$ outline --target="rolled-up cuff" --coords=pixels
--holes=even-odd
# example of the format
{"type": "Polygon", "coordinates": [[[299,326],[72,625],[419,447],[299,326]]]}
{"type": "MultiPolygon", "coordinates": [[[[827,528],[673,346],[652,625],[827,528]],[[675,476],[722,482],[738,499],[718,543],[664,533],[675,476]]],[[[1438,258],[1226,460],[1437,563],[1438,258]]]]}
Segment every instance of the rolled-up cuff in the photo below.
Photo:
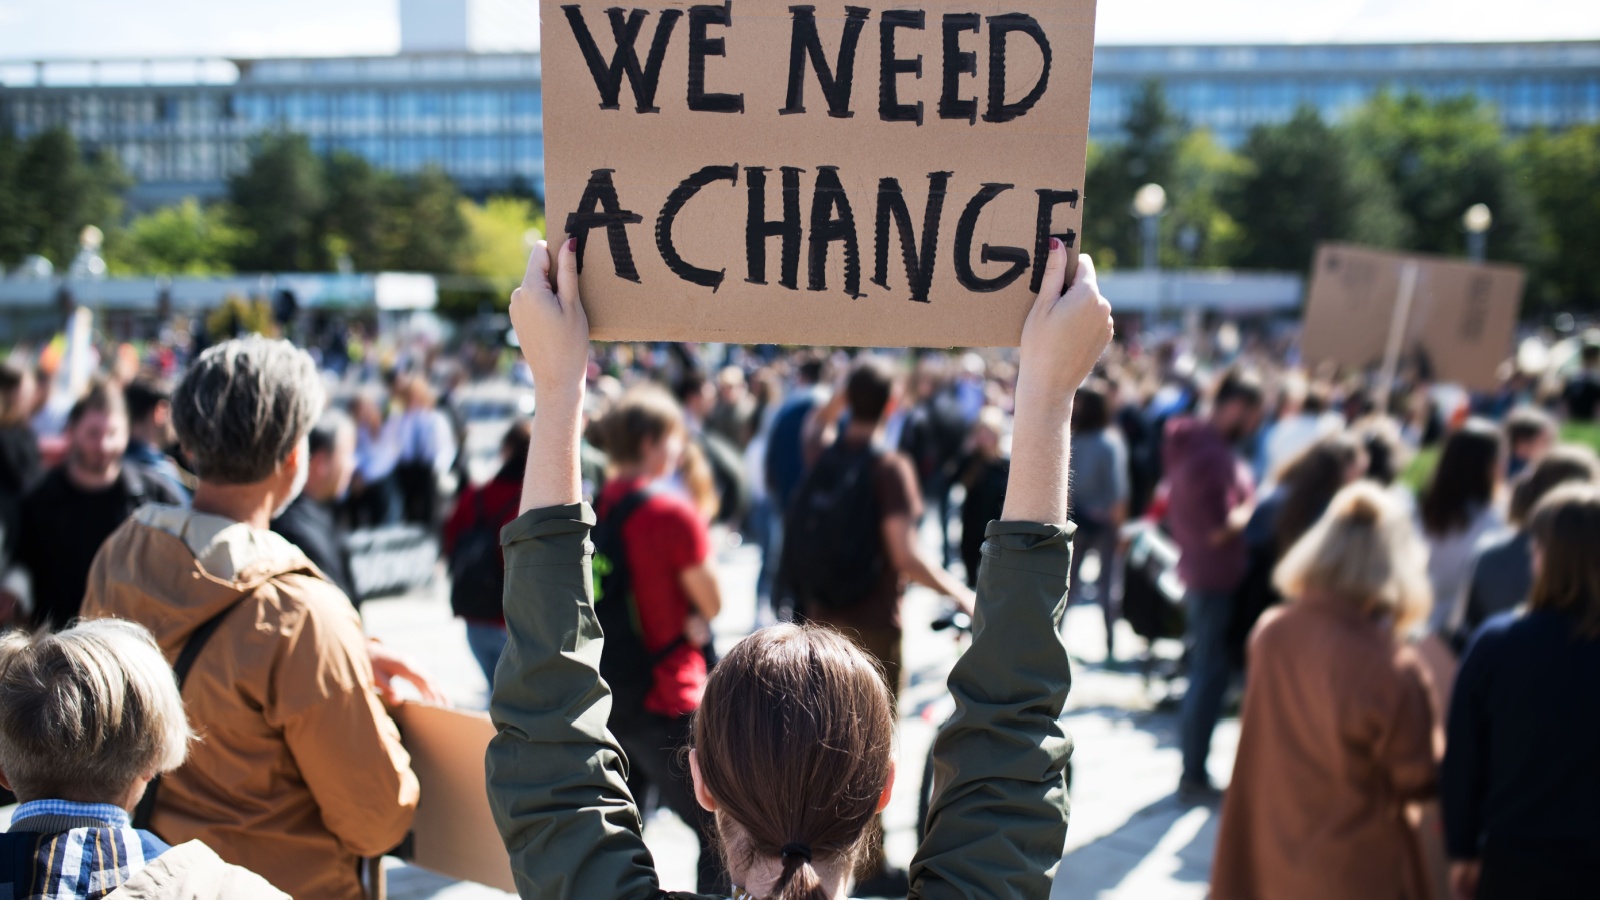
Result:
{"type": "Polygon", "coordinates": [[[994,520],[988,523],[981,554],[993,564],[1006,568],[1048,574],[1061,574],[1064,579],[1070,569],[1071,551],[1071,539],[1076,530],[1076,524],[1052,524],[1031,522],[994,520]]]}
{"type": "MultiPolygon", "coordinates": [[[[501,542],[506,554],[507,568],[519,565],[540,565],[538,543],[531,544],[534,549],[530,554],[527,543],[570,535],[586,540],[596,521],[596,516],[587,502],[539,508],[525,512],[506,525],[501,532],[501,542]],[[531,556],[531,558],[513,560],[514,553],[519,556],[531,556]]],[[[550,562],[572,562],[570,558],[561,555],[550,562]]]]}

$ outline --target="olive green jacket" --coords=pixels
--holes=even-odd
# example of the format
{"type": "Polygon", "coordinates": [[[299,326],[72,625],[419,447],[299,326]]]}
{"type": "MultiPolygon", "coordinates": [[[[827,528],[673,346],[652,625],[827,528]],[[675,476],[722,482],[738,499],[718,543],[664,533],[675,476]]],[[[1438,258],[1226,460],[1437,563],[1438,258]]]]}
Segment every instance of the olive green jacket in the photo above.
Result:
{"type": "MultiPolygon", "coordinates": [[[[626,782],[627,760],[606,728],[611,706],[609,691],[598,675],[602,635],[591,605],[590,531],[595,517],[586,504],[530,510],[502,531],[506,573],[505,613],[510,637],[498,667],[490,708],[498,732],[487,753],[488,795],[522,897],[549,900],[693,900],[693,895],[663,893],[626,782]]],[[[1060,634],[1070,560],[1070,529],[1051,525],[998,522],[989,525],[980,575],[973,642],[948,679],[958,710],[935,741],[936,791],[927,834],[910,868],[911,898],[1048,898],[1065,839],[1069,812],[1063,774],[1072,746],[1059,721],[1070,685],[1068,658],[1060,634]]]]}

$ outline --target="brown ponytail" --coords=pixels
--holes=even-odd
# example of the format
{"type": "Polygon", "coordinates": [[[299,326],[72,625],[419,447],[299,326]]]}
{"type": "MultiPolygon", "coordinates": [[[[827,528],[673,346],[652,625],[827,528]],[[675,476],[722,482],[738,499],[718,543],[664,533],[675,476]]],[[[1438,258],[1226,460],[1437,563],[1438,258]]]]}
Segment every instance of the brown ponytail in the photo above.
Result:
{"type": "Polygon", "coordinates": [[[764,900],[831,900],[818,868],[827,865],[853,867],[890,776],[893,729],[892,705],[882,674],[872,660],[838,632],[812,626],[781,625],[759,631],[736,646],[712,671],[694,724],[693,741],[703,787],[718,803],[718,826],[729,868],[740,871],[781,862],[781,870],[764,900]]]}

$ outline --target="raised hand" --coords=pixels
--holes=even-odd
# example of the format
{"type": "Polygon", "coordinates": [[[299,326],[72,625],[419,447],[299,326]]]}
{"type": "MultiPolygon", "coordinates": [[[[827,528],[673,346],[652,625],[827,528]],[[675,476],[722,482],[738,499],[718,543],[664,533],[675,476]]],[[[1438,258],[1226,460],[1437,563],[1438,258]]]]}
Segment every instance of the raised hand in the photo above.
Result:
{"type": "Polygon", "coordinates": [[[580,503],[578,445],[589,353],[587,318],[579,297],[575,239],[563,244],[554,273],[546,241],[538,241],[532,250],[523,282],[512,294],[509,314],[535,384],[536,406],[528,467],[523,490],[521,510],[580,503]]]}

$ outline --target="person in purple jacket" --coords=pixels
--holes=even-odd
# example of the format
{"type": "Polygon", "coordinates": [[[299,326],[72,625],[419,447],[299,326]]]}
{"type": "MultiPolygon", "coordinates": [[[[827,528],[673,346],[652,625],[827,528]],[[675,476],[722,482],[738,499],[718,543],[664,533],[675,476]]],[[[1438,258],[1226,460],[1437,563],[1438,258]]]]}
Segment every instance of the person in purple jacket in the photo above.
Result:
{"type": "Polygon", "coordinates": [[[1182,703],[1180,740],[1184,764],[1178,793],[1185,802],[1215,801],[1217,794],[1206,767],[1212,736],[1231,674],[1225,643],[1235,595],[1247,569],[1247,548],[1238,529],[1231,524],[1235,510],[1252,502],[1254,486],[1250,468],[1234,449],[1261,424],[1264,395],[1259,381],[1244,372],[1231,372],[1220,381],[1208,416],[1176,418],[1167,425],[1164,462],[1168,485],[1167,528],[1179,548],[1178,572],[1185,585],[1190,682],[1182,703]]]}

